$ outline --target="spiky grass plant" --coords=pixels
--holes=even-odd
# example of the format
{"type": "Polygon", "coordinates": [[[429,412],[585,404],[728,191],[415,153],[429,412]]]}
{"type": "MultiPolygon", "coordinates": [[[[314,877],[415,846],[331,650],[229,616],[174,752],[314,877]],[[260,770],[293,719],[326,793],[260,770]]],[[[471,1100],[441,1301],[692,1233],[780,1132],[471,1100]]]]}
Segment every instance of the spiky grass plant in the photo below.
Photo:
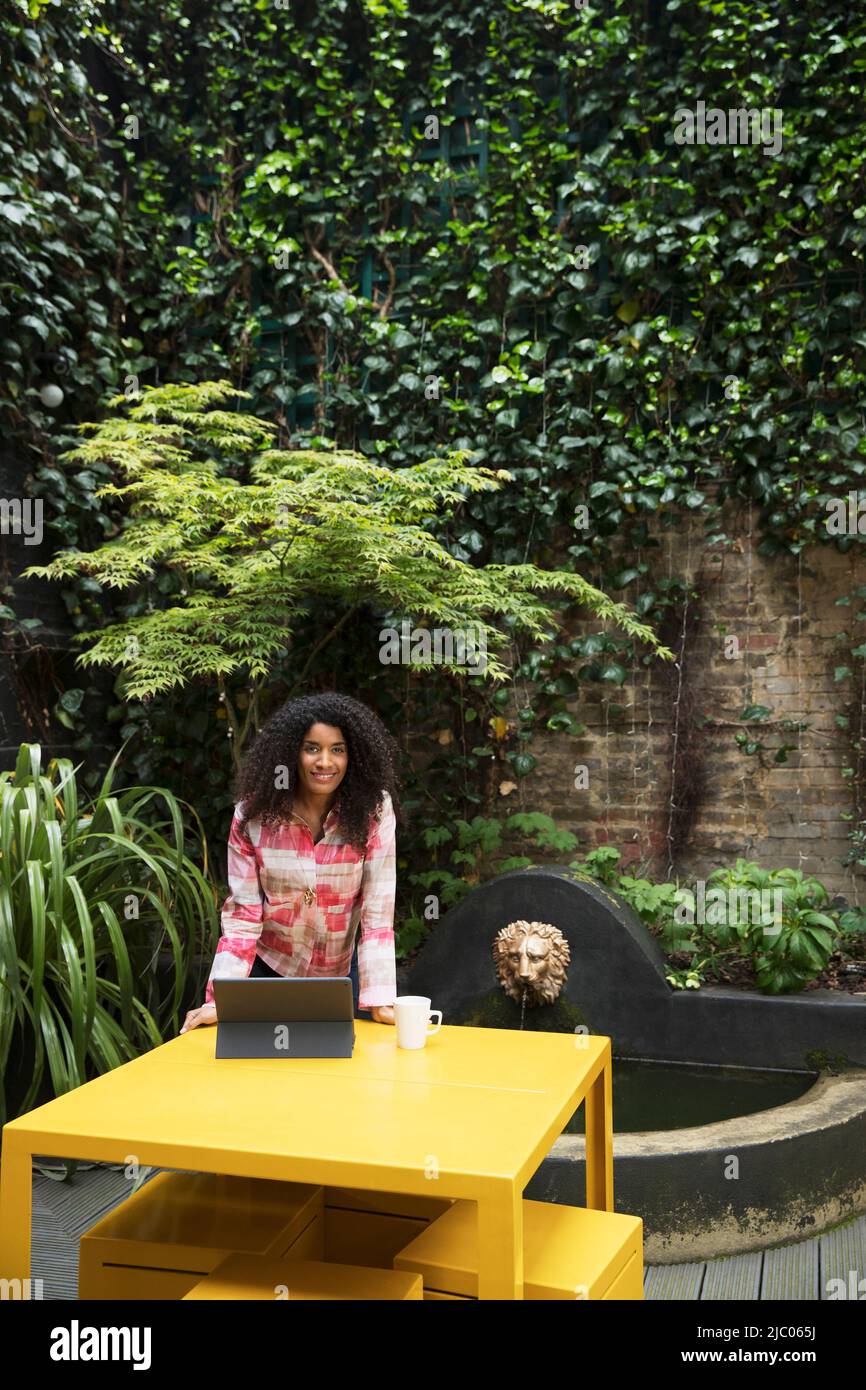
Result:
{"type": "Polygon", "coordinates": [[[195,852],[204,849],[201,868],[194,860],[185,816],[196,816],[166,789],[140,786],[115,790],[118,757],[113,760],[96,795],[82,808],[73,763],[60,757],[43,769],[39,744],[22,744],[14,772],[0,771],[0,1115],[7,1120],[7,1086],[14,1085],[16,1114],[30,1110],[43,1092],[46,1073],[57,1096],[161,1043],[165,1031],[178,1028],[178,1011],[199,952],[211,953],[218,933],[215,891],[207,876],[206,845],[196,837],[195,852]],[[161,952],[170,954],[170,987],[161,1000],[156,965],[161,952]],[[8,1072],[12,1055],[31,1072],[28,1078],[8,1072]]]}

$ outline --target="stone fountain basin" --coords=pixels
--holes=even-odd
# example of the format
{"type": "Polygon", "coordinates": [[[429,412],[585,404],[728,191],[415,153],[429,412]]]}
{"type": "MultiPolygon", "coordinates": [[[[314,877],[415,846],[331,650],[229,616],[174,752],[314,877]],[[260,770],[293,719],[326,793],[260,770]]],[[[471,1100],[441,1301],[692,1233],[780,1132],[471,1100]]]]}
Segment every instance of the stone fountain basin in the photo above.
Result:
{"type": "MultiPolygon", "coordinates": [[[[751,1250],[810,1235],[866,1210],[866,996],[819,990],[777,997],[721,986],[675,992],[666,982],[666,962],[655,939],[626,903],[611,890],[561,866],[515,871],[477,887],[445,915],[400,981],[400,991],[429,996],[448,1024],[519,1028],[521,1009],[503,994],[491,952],[498,931],[518,919],[555,925],[569,942],[570,964],[560,997],[551,1005],[526,1010],[524,1027],[571,1032],[577,1029],[612,1038],[614,1056],[687,1064],[818,1072],[820,1078],[799,1098],[749,1115],[688,1128],[618,1134],[614,1141],[615,1208],[644,1218],[647,1260],[667,1264],[751,1250]]],[[[529,1198],[584,1204],[584,1138],[567,1134],[558,1139],[525,1192],[529,1198]]]]}
{"type": "MultiPolygon", "coordinates": [[[[855,1215],[866,1213],[866,1070],[856,1069],[841,1075],[822,1075],[800,1099],[750,1115],[688,1129],[623,1134],[614,1136],[615,1209],[643,1217],[646,1262],[660,1265],[737,1254],[812,1235],[855,1215]]],[[[562,1135],[556,1142],[524,1193],[527,1198],[581,1205],[585,1202],[585,1139],[579,1135],[562,1135]]]]}

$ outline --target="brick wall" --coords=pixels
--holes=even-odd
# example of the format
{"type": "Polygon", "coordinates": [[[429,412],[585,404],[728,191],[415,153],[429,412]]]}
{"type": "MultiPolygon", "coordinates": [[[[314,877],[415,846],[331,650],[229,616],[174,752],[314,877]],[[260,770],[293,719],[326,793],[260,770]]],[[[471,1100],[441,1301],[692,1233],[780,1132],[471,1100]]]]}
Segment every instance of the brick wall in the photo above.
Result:
{"type": "MultiPolygon", "coordinates": [[[[864,641],[866,625],[854,617],[861,604],[838,608],[834,602],[866,578],[858,546],[845,556],[828,546],[811,546],[803,557],[761,558],[749,513],[728,520],[728,534],[738,537],[732,549],[706,546],[701,519],[659,534],[660,548],[637,557],[650,562],[652,575],[688,576],[698,596],[690,601],[682,670],[634,667],[624,686],[586,684],[570,709],[589,729],[582,738],[548,734],[533,743],[539,767],[520,792],[526,808],[549,811],[561,826],[579,834],[583,851],[607,842],[623,849],[627,858],[647,862],[653,873],[703,877],[711,868],[743,856],[769,867],[788,865],[814,873],[851,902],[866,901],[862,872],[843,866],[849,825],[840,815],[852,807],[852,793],[841,772],[851,761],[850,733],[834,722],[853,695],[853,682],[836,683],[833,670],[846,662],[846,647],[834,635],[849,627],[864,641]],[[770,707],[773,719],[808,723],[802,732],[783,733],[775,723],[751,726],[771,751],[749,757],[734,742],[743,709],[750,704],[770,707]],[[574,765],[586,765],[590,784],[583,790],[574,789],[574,765]],[[773,754],[783,740],[799,745],[779,764],[773,754]]],[[[642,588],[638,580],[623,595],[633,603],[642,588]]]]}
{"type": "MultiPolygon", "coordinates": [[[[768,867],[790,865],[814,873],[852,902],[866,902],[862,873],[843,866],[852,796],[841,770],[851,762],[850,733],[834,723],[852,695],[852,683],[836,683],[833,669],[846,661],[846,648],[834,636],[845,627],[866,629],[855,617],[860,605],[836,607],[835,600],[866,579],[859,546],[844,556],[831,547],[810,547],[804,557],[762,558],[757,552],[759,537],[748,513],[728,518],[728,533],[737,537],[732,549],[706,546],[701,517],[659,533],[660,547],[636,556],[650,563],[652,578],[689,576],[698,596],[690,603],[682,676],[665,662],[646,668],[636,663],[623,687],[585,683],[571,710],[589,729],[583,738],[548,733],[532,742],[539,768],[500,808],[545,810],[580,837],[582,851],[610,842],[623,849],[628,860],[645,863],[654,875],[704,876],[713,866],[747,856],[768,867]],[[755,725],[755,735],[770,746],[770,755],[747,757],[734,742],[744,706],[768,705],[774,718],[808,722],[807,730],[783,736],[799,745],[782,765],[772,759],[781,738],[777,726],[755,725]],[[589,787],[576,790],[573,771],[578,764],[588,768],[589,787]],[[728,659],[724,644],[735,637],[739,654],[728,659]]],[[[15,536],[0,538],[0,576],[7,587],[4,597],[23,616],[41,616],[45,626],[33,640],[32,671],[21,668],[35,689],[47,674],[36,663],[40,648],[51,659],[62,658],[57,689],[82,681],[71,656],[61,656],[69,646],[69,625],[57,587],[12,578],[27,564],[44,560],[53,543],[25,548],[15,536]]],[[[45,737],[45,727],[20,720],[10,657],[0,658],[0,765],[8,767],[21,739],[45,737]]],[[[8,461],[0,458],[0,495],[13,495],[21,486],[8,461]]],[[[54,725],[51,752],[68,752],[63,732],[54,725]]],[[[637,581],[623,595],[633,603],[643,587],[637,581]]],[[[596,630],[596,622],[575,629],[596,630]]]]}

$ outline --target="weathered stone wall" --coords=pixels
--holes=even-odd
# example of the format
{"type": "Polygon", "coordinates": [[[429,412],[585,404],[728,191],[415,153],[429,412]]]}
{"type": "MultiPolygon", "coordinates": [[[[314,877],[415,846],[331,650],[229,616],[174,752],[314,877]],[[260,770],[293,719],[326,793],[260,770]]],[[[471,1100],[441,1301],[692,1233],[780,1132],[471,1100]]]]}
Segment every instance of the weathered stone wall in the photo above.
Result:
{"type": "MultiPolygon", "coordinates": [[[[547,733],[532,743],[539,767],[501,807],[545,810],[580,837],[582,852],[609,842],[656,875],[703,877],[716,865],[746,856],[768,867],[789,865],[817,875],[851,902],[866,902],[862,871],[844,867],[853,795],[842,769],[852,766],[851,731],[838,727],[836,719],[863,690],[834,680],[835,667],[846,664],[848,647],[836,635],[847,627],[866,640],[866,623],[858,623],[859,604],[836,606],[866,575],[859,546],[844,556],[830,546],[810,546],[804,557],[761,557],[755,520],[745,511],[727,518],[728,534],[738,537],[732,548],[706,546],[702,518],[659,532],[660,547],[631,557],[650,563],[650,579],[688,575],[695,591],[688,610],[684,660],[680,669],[656,661],[649,669],[636,662],[623,687],[586,683],[570,709],[588,728],[581,738],[547,733]],[[783,733],[776,723],[750,726],[770,751],[749,758],[734,743],[743,709],[750,704],[769,706],[773,719],[808,723],[802,733],[783,733]],[[798,744],[782,764],[773,760],[782,739],[798,744]],[[587,767],[588,787],[575,788],[575,766],[587,767]]],[[[8,535],[0,538],[0,576],[5,589],[0,601],[10,603],[21,617],[40,617],[45,626],[33,633],[29,649],[0,657],[0,765],[8,767],[22,738],[42,739],[53,753],[70,751],[72,744],[43,705],[45,690],[79,682],[70,648],[69,622],[57,587],[13,578],[28,564],[45,561],[54,546],[50,537],[38,548],[8,535]],[[30,706],[29,720],[22,720],[19,705],[30,706]]],[[[22,495],[21,469],[0,457],[0,496],[22,495]]],[[[622,596],[634,603],[643,588],[638,580],[622,596]]]]}
{"type": "MultiPolygon", "coordinates": [[[[532,744],[540,766],[520,792],[527,809],[544,809],[581,837],[582,852],[608,842],[657,873],[702,877],[714,866],[743,856],[769,867],[788,865],[815,874],[853,903],[865,898],[862,871],[844,867],[853,795],[842,769],[852,764],[851,731],[835,723],[849,701],[861,699],[860,681],[836,682],[834,672],[866,634],[856,615],[862,604],[840,607],[834,603],[866,578],[858,546],[844,556],[830,546],[810,546],[803,557],[758,555],[758,531],[747,511],[728,519],[728,534],[738,537],[732,549],[706,546],[701,519],[660,534],[660,548],[637,556],[651,563],[651,577],[688,575],[692,585],[682,668],[635,666],[621,690],[607,684],[584,685],[570,710],[589,728],[585,736],[546,735],[532,744]],[[748,757],[734,742],[745,706],[769,706],[772,721],[806,722],[802,732],[783,732],[775,722],[750,726],[769,751],[748,757]],[[589,787],[575,789],[575,765],[587,766],[589,787]],[[783,763],[773,757],[782,741],[798,744],[783,763]],[[846,628],[857,634],[848,646],[836,636],[846,628]]],[[[642,589],[638,580],[623,593],[633,603],[642,589]]]]}

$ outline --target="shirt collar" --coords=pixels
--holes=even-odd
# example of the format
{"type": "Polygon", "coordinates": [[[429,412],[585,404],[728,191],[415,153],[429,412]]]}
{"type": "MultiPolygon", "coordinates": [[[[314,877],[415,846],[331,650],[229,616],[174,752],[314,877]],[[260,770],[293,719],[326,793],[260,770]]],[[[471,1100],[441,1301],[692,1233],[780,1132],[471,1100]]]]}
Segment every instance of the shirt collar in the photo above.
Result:
{"type": "MultiPolygon", "coordinates": [[[[338,806],[336,802],[332,807],[322,824],[323,832],[333,828],[338,823],[338,806]]],[[[291,818],[293,821],[297,821],[310,829],[309,823],[297,813],[293,811],[291,818]]]]}

